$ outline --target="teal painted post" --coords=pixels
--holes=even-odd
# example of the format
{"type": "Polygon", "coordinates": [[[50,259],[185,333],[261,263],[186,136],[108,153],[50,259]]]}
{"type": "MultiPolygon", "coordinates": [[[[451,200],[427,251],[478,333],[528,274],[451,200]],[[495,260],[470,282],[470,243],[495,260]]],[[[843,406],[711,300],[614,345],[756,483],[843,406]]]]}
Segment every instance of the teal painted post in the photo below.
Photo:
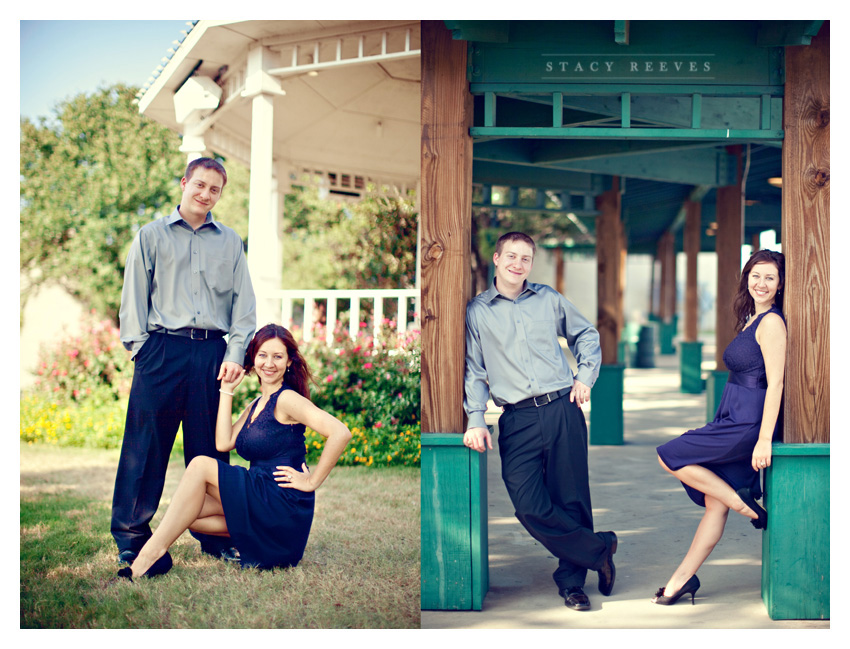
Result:
{"type": "Polygon", "coordinates": [[[591,391],[592,407],[590,413],[590,444],[597,445],[623,445],[623,408],[624,376],[625,364],[616,365],[600,365],[600,373],[591,391]]]}
{"type": "Polygon", "coordinates": [[[713,370],[708,375],[706,389],[707,415],[707,421],[713,421],[715,417],[729,374],[728,370],[713,370]]]}
{"type": "Polygon", "coordinates": [[[630,364],[629,356],[631,355],[631,346],[628,340],[620,340],[618,343],[618,364],[621,364],[625,366],[630,364]]]}
{"type": "Polygon", "coordinates": [[[673,343],[677,330],[678,322],[678,318],[675,314],[669,323],[661,322],[659,324],[659,339],[660,353],[663,355],[670,355],[675,353],[675,347],[673,343]]]}
{"type": "Polygon", "coordinates": [[[830,444],[788,444],[774,443],[772,455],[772,465],[766,470],[764,503],[768,513],[768,527],[762,537],[762,596],[771,619],[830,619],[830,444]]]}
{"type": "Polygon", "coordinates": [[[486,454],[473,451],[464,446],[462,434],[447,433],[426,433],[421,435],[421,608],[425,610],[481,610],[489,584],[487,523],[486,454]]]}
{"type": "Polygon", "coordinates": [[[702,362],[702,351],[703,343],[699,341],[682,341],[679,343],[680,355],[680,374],[681,384],[680,388],[683,393],[697,394],[702,392],[705,388],[705,383],[702,378],[701,366],[702,362]]]}

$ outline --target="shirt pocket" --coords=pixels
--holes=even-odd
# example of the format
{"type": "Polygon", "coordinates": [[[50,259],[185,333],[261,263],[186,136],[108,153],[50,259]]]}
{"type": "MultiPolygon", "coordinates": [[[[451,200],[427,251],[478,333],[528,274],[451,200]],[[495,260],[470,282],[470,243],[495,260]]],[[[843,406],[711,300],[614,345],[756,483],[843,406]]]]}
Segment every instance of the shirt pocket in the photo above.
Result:
{"type": "Polygon", "coordinates": [[[557,336],[556,321],[553,317],[548,319],[535,320],[530,323],[528,327],[528,338],[531,345],[539,350],[547,351],[552,348],[552,344],[557,344],[557,336]]]}
{"type": "Polygon", "coordinates": [[[212,291],[219,293],[227,293],[232,291],[233,287],[233,264],[231,260],[225,257],[211,255],[205,257],[205,268],[204,270],[207,284],[212,291]]]}

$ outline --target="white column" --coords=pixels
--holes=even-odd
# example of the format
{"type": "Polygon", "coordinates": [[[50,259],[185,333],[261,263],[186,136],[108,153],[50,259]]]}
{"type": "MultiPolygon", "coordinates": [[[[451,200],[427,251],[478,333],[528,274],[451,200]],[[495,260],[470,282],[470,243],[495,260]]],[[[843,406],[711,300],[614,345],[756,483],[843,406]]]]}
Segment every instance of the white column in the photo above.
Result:
{"type": "Polygon", "coordinates": [[[204,135],[205,131],[199,127],[199,122],[187,122],[183,124],[183,136],[179,150],[180,151],[187,154],[187,164],[192,161],[198,158],[203,157],[206,150],[204,135]]]}
{"type": "Polygon", "coordinates": [[[277,201],[273,198],[277,188],[274,181],[273,146],[274,97],[283,94],[277,81],[267,74],[265,70],[275,64],[270,59],[270,52],[260,45],[249,51],[244,97],[251,99],[252,108],[249,205],[248,266],[257,299],[257,329],[270,322],[277,322],[280,315],[280,306],[271,293],[281,287],[281,274],[277,217],[277,201]]]}

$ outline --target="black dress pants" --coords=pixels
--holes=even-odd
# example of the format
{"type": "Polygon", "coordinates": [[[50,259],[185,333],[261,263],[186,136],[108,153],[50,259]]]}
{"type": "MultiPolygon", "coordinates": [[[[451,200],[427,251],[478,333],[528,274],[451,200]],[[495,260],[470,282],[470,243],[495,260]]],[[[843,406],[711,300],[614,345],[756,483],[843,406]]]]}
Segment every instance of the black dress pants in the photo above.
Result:
{"type": "MultiPolygon", "coordinates": [[[[156,332],[151,334],[137,354],[113,499],[111,530],[119,551],[128,550],[139,551],[152,533],[149,523],[157,510],[163,489],[168,461],[179,425],[183,426],[184,458],[186,466],[195,456],[206,455],[229,463],[229,452],[218,452],[215,447],[215,425],[218,408],[220,383],[217,379],[226,348],[224,339],[194,340],[184,337],[156,332]]],[[[232,545],[229,538],[192,533],[201,543],[202,550],[215,555],[232,545]]]]}
{"type": "Polygon", "coordinates": [[[592,513],[588,477],[587,449],[588,437],[584,415],[577,403],[564,396],[544,406],[523,408],[507,407],[499,420],[498,441],[503,479],[519,520],[532,536],[558,558],[559,566],[553,575],[560,592],[572,586],[584,586],[587,570],[600,568],[608,551],[605,541],[593,531],[592,513]]]}

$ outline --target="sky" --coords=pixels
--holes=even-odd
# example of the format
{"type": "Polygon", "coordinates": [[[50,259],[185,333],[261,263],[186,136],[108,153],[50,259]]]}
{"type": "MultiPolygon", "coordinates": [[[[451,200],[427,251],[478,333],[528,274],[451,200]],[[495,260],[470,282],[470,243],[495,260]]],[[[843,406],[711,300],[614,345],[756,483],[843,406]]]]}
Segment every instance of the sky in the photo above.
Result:
{"type": "Polygon", "coordinates": [[[52,117],[57,103],[84,92],[93,92],[100,87],[120,82],[141,87],[152,74],[175,41],[182,39],[181,30],[189,31],[188,20],[121,20],[117,21],[95,20],[20,21],[20,116],[36,122],[38,117],[52,117]]]}

